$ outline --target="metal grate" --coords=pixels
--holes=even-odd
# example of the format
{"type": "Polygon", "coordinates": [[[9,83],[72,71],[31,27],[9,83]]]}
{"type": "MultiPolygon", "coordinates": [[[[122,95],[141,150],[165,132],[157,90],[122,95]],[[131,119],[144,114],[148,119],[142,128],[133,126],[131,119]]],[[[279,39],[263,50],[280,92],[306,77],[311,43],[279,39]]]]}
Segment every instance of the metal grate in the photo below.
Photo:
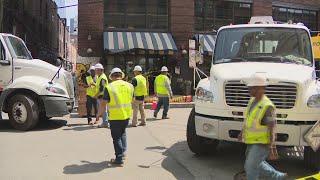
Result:
{"type": "MultiPolygon", "coordinates": [[[[297,91],[297,86],[294,84],[293,84],[282,83],[274,85],[270,85],[266,87],[266,94],[269,99],[275,104],[276,108],[281,109],[289,109],[294,107],[295,106],[297,91]]],[[[237,107],[246,107],[250,98],[249,92],[247,86],[243,83],[240,82],[242,81],[228,81],[225,85],[225,97],[227,105],[237,107]]]]}

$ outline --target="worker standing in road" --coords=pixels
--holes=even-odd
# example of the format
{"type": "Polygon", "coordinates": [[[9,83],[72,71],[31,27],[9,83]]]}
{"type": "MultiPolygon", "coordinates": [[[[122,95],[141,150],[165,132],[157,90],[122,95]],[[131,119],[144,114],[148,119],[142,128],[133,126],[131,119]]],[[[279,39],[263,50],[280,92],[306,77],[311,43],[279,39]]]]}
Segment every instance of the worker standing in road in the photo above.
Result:
{"type": "Polygon", "coordinates": [[[243,129],[239,136],[239,140],[243,141],[247,146],[245,166],[246,175],[248,180],[258,180],[260,175],[269,177],[268,179],[280,180],[286,178],[287,174],[280,172],[276,170],[270,165],[266,161],[269,155],[271,149],[274,145],[275,137],[274,129],[276,124],[275,113],[275,106],[271,101],[265,94],[265,88],[267,85],[267,80],[263,73],[255,73],[250,79],[247,85],[249,89],[252,98],[250,100],[246,110],[246,118],[243,127],[243,129]]]}
{"type": "Polygon", "coordinates": [[[131,84],[122,80],[125,76],[123,72],[118,68],[114,68],[111,72],[109,77],[112,81],[105,89],[102,103],[101,104],[97,118],[102,115],[107,103],[109,111],[109,119],[110,125],[111,135],[113,139],[113,142],[115,153],[116,158],[111,160],[111,164],[123,166],[123,162],[127,148],[126,128],[127,128],[130,118],[132,114],[132,104],[134,87],[131,84]]]}
{"type": "MultiPolygon", "coordinates": [[[[95,65],[95,70],[97,77],[96,88],[96,96],[95,96],[98,100],[98,106],[100,106],[103,96],[104,89],[108,84],[108,79],[104,72],[104,68],[102,64],[99,63],[95,65]]],[[[97,127],[102,128],[108,128],[108,116],[106,108],[105,110],[102,117],[103,120],[102,123],[97,127]]],[[[97,123],[98,121],[94,122],[97,123]]],[[[100,110],[100,107],[99,108],[100,110]]]]}
{"type": "Polygon", "coordinates": [[[138,110],[140,111],[141,119],[141,123],[138,125],[145,126],[146,124],[146,120],[144,108],[144,99],[147,94],[147,83],[146,79],[142,74],[142,67],[140,66],[135,66],[133,71],[135,76],[132,80],[132,84],[134,87],[134,91],[133,110],[132,126],[137,128],[137,120],[138,110]]]}
{"type": "Polygon", "coordinates": [[[157,118],[157,115],[161,107],[163,106],[164,110],[163,109],[162,119],[169,119],[169,117],[167,115],[169,108],[169,100],[172,99],[173,95],[171,87],[171,83],[170,80],[167,75],[168,75],[168,68],[165,66],[164,65],[161,69],[161,74],[156,77],[154,85],[154,91],[157,97],[158,97],[158,101],[156,110],[154,112],[154,118],[157,118]]]}
{"type": "Polygon", "coordinates": [[[90,124],[92,120],[91,118],[92,116],[92,106],[94,109],[94,117],[96,117],[97,113],[97,100],[95,99],[96,91],[96,82],[95,71],[95,67],[93,66],[91,66],[88,72],[89,73],[87,77],[86,78],[85,84],[86,92],[86,102],[87,116],[88,124],[90,124]]]}

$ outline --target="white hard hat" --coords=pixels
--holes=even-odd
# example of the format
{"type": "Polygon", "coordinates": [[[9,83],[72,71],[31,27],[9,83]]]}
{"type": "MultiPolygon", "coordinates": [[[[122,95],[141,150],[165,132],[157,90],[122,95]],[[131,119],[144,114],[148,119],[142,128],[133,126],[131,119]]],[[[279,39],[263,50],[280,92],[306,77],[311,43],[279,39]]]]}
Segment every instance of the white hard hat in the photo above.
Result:
{"type": "Polygon", "coordinates": [[[95,70],[95,66],[91,66],[89,69],[89,72],[91,70],[95,70]]]}
{"type": "Polygon", "coordinates": [[[136,66],[135,66],[133,71],[137,71],[142,72],[142,67],[138,65],[136,66]]]}
{"type": "Polygon", "coordinates": [[[103,65],[99,63],[98,62],[95,66],[94,65],[95,69],[104,69],[103,65]]]}
{"type": "Polygon", "coordinates": [[[125,76],[125,75],[120,68],[113,68],[110,73],[109,78],[111,79],[112,74],[117,73],[121,73],[122,74],[122,78],[126,77],[125,76]]]}
{"type": "Polygon", "coordinates": [[[257,73],[253,74],[250,78],[247,83],[247,86],[251,87],[254,86],[266,86],[268,85],[267,80],[267,79],[264,73],[257,73]]]}
{"type": "Polygon", "coordinates": [[[164,65],[161,69],[161,72],[168,72],[168,68],[165,66],[164,65]]]}

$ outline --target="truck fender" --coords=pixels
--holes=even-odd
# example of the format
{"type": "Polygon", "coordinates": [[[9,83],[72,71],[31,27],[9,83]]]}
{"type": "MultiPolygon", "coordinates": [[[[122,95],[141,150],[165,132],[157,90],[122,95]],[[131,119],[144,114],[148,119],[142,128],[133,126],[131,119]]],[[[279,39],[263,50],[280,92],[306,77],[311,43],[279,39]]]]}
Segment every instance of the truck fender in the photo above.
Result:
{"type": "Polygon", "coordinates": [[[45,95],[44,93],[46,85],[48,85],[48,79],[37,76],[23,76],[13,80],[15,81],[13,81],[6,89],[27,89],[39,95],[45,95]]]}

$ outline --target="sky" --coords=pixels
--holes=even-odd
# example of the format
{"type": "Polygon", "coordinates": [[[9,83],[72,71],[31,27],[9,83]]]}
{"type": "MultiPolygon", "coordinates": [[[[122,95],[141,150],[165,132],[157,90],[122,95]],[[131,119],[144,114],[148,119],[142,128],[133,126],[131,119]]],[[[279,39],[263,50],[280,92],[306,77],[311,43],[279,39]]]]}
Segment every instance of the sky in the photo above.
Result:
{"type": "MultiPolygon", "coordinates": [[[[60,16],[64,16],[64,13],[67,19],[67,24],[69,27],[70,23],[70,18],[73,18],[77,16],[78,14],[78,7],[76,6],[72,6],[74,7],[68,7],[60,10],[59,13],[63,13],[61,14],[63,15],[59,14],[60,16]]],[[[58,7],[65,6],[73,5],[77,5],[78,4],[78,0],[55,0],[56,4],[57,2],[58,7]],[[64,6],[63,4],[64,1],[64,6]]]]}

